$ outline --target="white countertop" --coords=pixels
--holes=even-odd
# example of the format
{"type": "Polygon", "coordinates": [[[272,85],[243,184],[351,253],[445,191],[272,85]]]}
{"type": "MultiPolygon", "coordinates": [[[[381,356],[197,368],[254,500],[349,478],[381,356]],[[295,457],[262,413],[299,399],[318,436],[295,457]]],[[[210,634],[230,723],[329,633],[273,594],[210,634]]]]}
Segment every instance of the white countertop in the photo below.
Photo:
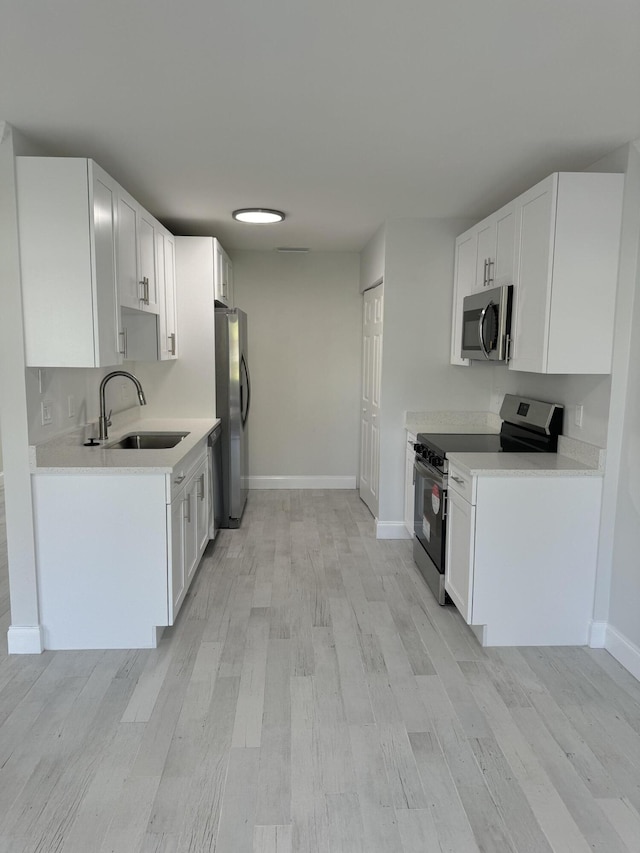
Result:
{"type": "MultiPolygon", "coordinates": [[[[510,462],[503,459],[504,454],[455,454],[455,458],[468,457],[468,464],[474,465],[472,473],[495,474],[512,474],[537,473],[549,475],[560,472],[577,475],[602,475],[605,466],[606,456],[606,449],[561,434],[558,439],[558,454],[554,463],[549,460],[537,460],[535,454],[515,454],[515,458],[510,462]],[[497,458],[491,460],[491,455],[497,458]]],[[[414,435],[420,432],[427,433],[476,434],[499,434],[502,422],[499,416],[489,412],[443,412],[405,412],[405,430],[414,435]]],[[[448,458],[453,458],[453,454],[448,454],[448,458]]],[[[469,470],[467,463],[463,466],[469,470]]]]}
{"type": "Polygon", "coordinates": [[[111,429],[108,439],[99,446],[87,447],[83,445],[84,433],[80,431],[60,436],[31,448],[31,474],[170,474],[196,445],[208,436],[211,431],[221,422],[218,418],[138,418],[111,429]],[[167,449],[111,449],[104,446],[131,432],[170,431],[189,433],[175,447],[167,449]]]}
{"type": "Polygon", "coordinates": [[[599,468],[587,465],[563,455],[552,453],[502,453],[498,452],[468,453],[459,452],[446,454],[450,465],[461,468],[470,475],[497,476],[597,476],[602,477],[603,471],[599,468]]]}

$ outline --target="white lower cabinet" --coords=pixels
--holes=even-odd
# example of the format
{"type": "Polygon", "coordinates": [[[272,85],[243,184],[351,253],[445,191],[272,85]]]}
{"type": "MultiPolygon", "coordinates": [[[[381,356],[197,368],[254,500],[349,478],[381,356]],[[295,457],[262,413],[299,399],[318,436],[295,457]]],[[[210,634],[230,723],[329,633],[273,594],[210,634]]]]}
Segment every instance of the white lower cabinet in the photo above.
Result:
{"type": "Polygon", "coordinates": [[[449,477],[445,588],[466,622],[471,625],[483,645],[583,645],[588,643],[593,605],[602,481],[598,476],[563,475],[559,473],[540,475],[472,475],[451,465],[449,477]]]}
{"type": "Polygon", "coordinates": [[[173,624],[208,541],[209,541],[209,458],[206,451],[200,457],[194,471],[185,477],[186,482],[167,507],[167,521],[171,539],[170,552],[170,564],[168,574],[169,586],[169,624],[173,624]]]}
{"type": "Polygon", "coordinates": [[[445,587],[455,605],[467,623],[472,624],[473,579],[475,534],[475,507],[452,489],[448,491],[447,556],[445,587]]]}
{"type": "Polygon", "coordinates": [[[209,539],[209,455],[205,440],[190,451],[179,471],[172,475],[135,473],[33,475],[34,510],[38,555],[38,588],[40,615],[45,649],[155,648],[161,627],[173,625],[209,539]]]}

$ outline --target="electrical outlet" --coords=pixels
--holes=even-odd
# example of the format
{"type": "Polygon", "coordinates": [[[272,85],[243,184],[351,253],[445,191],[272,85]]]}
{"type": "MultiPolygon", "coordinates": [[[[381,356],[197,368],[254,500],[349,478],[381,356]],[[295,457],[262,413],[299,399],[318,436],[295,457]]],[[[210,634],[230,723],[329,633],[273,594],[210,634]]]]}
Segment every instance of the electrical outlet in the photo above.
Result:
{"type": "Polygon", "coordinates": [[[73,395],[68,395],[68,418],[74,418],[76,413],[75,400],[73,395]]]}
{"type": "Polygon", "coordinates": [[[46,401],[41,401],[41,421],[43,426],[51,424],[53,421],[53,403],[46,401]]]}
{"type": "Polygon", "coordinates": [[[582,427],[583,417],[583,406],[578,404],[575,408],[575,425],[578,427],[582,427]]]}

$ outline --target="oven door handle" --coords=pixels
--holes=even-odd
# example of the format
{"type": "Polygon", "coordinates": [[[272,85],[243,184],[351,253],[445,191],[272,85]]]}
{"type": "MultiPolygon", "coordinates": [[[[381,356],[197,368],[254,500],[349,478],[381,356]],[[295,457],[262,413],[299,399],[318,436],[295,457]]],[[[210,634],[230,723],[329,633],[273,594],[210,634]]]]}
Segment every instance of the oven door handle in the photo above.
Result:
{"type": "Polygon", "coordinates": [[[432,479],[437,480],[437,484],[444,490],[444,479],[441,473],[435,469],[430,468],[420,461],[416,459],[414,461],[414,471],[419,474],[429,477],[432,479]]]}
{"type": "Polygon", "coordinates": [[[482,352],[486,359],[491,358],[485,345],[484,338],[484,324],[487,312],[494,304],[491,299],[484,307],[481,312],[478,322],[478,331],[479,341],[482,352]]]}

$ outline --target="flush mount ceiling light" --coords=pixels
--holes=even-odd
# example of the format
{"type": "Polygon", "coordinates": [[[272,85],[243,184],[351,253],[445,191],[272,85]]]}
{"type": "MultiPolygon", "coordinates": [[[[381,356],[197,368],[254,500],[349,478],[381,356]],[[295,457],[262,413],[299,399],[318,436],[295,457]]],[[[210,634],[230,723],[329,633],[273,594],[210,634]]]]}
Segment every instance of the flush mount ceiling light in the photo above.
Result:
{"type": "Polygon", "coordinates": [[[283,221],[285,218],[285,214],[278,210],[259,208],[247,208],[233,211],[232,215],[235,220],[248,223],[274,223],[283,221]]]}

